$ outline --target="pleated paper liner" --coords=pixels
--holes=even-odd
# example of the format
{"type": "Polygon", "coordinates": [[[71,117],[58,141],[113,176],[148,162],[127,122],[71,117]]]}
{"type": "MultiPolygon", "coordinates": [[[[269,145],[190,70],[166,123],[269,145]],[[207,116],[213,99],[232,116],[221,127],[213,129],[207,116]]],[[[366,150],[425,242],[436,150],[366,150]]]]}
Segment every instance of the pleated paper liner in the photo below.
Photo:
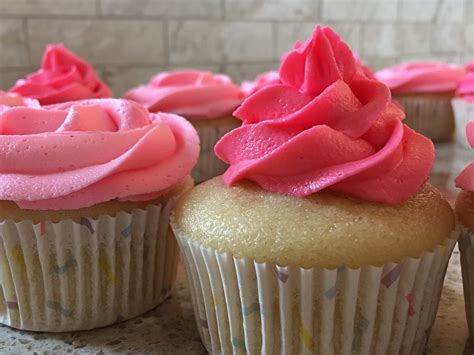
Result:
{"type": "Polygon", "coordinates": [[[456,98],[451,101],[452,107],[454,111],[455,120],[456,128],[456,140],[463,148],[471,149],[467,139],[466,132],[466,127],[469,121],[474,121],[474,102],[469,102],[460,98],[456,98]]]}
{"type": "Polygon", "coordinates": [[[463,227],[460,239],[458,245],[461,258],[461,266],[463,283],[466,312],[466,316],[468,324],[471,346],[474,345],[474,232],[467,228],[463,227]]]}
{"type": "Polygon", "coordinates": [[[410,96],[406,95],[400,96],[395,95],[394,98],[401,103],[406,114],[406,118],[403,122],[416,131],[435,141],[448,141],[452,140],[455,128],[453,111],[449,97],[424,95],[418,95],[410,96]]]}
{"type": "Polygon", "coordinates": [[[285,267],[267,263],[258,263],[248,258],[238,259],[227,253],[220,253],[191,240],[173,226],[180,245],[188,274],[196,320],[201,338],[208,351],[213,354],[399,354],[422,354],[436,315],[447,265],[459,233],[455,232],[431,252],[425,252],[418,259],[408,258],[400,264],[390,263],[380,267],[369,266],[358,269],[343,267],[337,269],[285,267]]]}
{"type": "Polygon", "coordinates": [[[144,210],[135,210],[130,213],[120,212],[114,217],[104,215],[96,219],[64,220],[58,223],[44,222],[35,225],[32,221],[13,222],[9,220],[0,223],[0,323],[16,328],[26,330],[55,332],[85,330],[104,326],[132,318],[154,308],[169,296],[175,281],[179,256],[178,246],[169,226],[169,216],[172,205],[171,200],[160,205],[150,205],[144,210]]]}
{"type": "Polygon", "coordinates": [[[214,147],[221,137],[232,130],[241,125],[241,121],[236,119],[223,122],[219,119],[215,126],[210,125],[212,124],[206,125],[194,124],[194,127],[199,135],[201,148],[198,161],[191,174],[196,183],[202,182],[224,173],[228,166],[228,165],[219,159],[214,152],[214,147]]]}

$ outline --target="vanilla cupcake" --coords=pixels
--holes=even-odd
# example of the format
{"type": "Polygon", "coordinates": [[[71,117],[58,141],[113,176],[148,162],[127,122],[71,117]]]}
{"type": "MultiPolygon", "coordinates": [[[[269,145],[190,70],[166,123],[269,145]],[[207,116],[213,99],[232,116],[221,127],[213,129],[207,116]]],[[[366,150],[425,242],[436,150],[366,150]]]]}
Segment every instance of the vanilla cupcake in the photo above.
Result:
{"type": "MultiPolygon", "coordinates": [[[[474,247],[473,249],[474,241],[474,163],[464,169],[460,175],[456,179],[456,186],[462,189],[456,200],[455,209],[458,217],[463,227],[463,233],[459,243],[459,248],[461,256],[461,263],[467,319],[469,328],[469,335],[471,342],[474,340],[474,247]]],[[[474,148],[474,119],[466,127],[467,138],[472,148],[474,148]]]]}
{"type": "Polygon", "coordinates": [[[197,182],[201,182],[223,173],[227,166],[214,155],[214,145],[223,135],[240,125],[240,121],[231,115],[233,110],[239,106],[243,99],[245,94],[228,76],[209,72],[193,70],[182,70],[184,71],[163,72],[153,77],[148,84],[134,88],[127,92],[124,97],[142,104],[151,112],[169,112],[181,115],[190,121],[199,134],[201,145],[201,149],[198,163],[191,174],[197,182]]]}
{"type": "Polygon", "coordinates": [[[139,104],[127,100],[95,99],[41,107],[3,107],[0,114],[0,253],[0,324],[26,330],[56,332],[97,328],[134,317],[155,307],[169,295],[173,288],[179,256],[177,245],[169,226],[169,214],[176,198],[194,184],[189,174],[197,159],[199,147],[197,134],[190,124],[181,117],[170,114],[151,114],[139,104]]]}
{"type": "Polygon", "coordinates": [[[29,75],[24,79],[18,80],[13,87],[9,89],[9,92],[18,94],[25,97],[38,100],[43,105],[47,105],[86,99],[101,98],[108,98],[112,97],[112,91],[105,83],[98,78],[97,74],[90,64],[67,49],[61,44],[51,44],[47,46],[43,56],[41,68],[29,75]]]}
{"type": "Polygon", "coordinates": [[[464,147],[469,149],[470,147],[469,143],[466,138],[465,131],[466,133],[466,126],[469,121],[474,120],[474,62],[466,66],[468,73],[463,79],[459,81],[456,93],[456,97],[451,101],[454,112],[456,124],[456,141],[460,143],[464,147]]]}
{"type": "Polygon", "coordinates": [[[245,100],[234,115],[243,121],[243,125],[224,136],[215,147],[217,155],[231,166],[225,174],[197,186],[179,199],[172,216],[172,225],[181,246],[190,281],[194,307],[200,335],[210,353],[361,354],[422,354],[435,317],[447,264],[456,240],[453,210],[438,191],[426,183],[434,160],[433,142],[403,124],[404,113],[392,102],[389,89],[382,83],[370,79],[358,69],[350,48],[330,29],[317,26],[308,42],[300,43],[282,59],[280,73],[281,84],[267,86],[245,100]]]}
{"type": "Polygon", "coordinates": [[[433,140],[439,141],[452,139],[455,125],[453,111],[451,105],[451,100],[454,96],[458,81],[465,75],[466,69],[461,66],[434,61],[432,62],[414,62],[398,65],[378,71],[375,75],[377,79],[381,81],[389,87],[394,98],[402,104],[406,114],[406,124],[433,140]]]}

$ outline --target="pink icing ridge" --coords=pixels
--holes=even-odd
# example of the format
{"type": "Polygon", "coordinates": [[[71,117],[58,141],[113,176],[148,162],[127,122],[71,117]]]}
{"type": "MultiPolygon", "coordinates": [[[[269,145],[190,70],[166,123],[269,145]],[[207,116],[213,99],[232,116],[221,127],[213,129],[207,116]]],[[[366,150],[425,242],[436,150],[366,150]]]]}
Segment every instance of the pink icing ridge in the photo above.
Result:
{"type": "Polygon", "coordinates": [[[108,86],[98,78],[96,73],[90,64],[67,49],[62,44],[48,45],[44,54],[41,68],[37,71],[27,76],[26,79],[21,79],[8,91],[38,100],[42,105],[46,105],[64,102],[95,98],[108,98],[112,97],[112,92],[108,86]]]}
{"type": "Polygon", "coordinates": [[[393,93],[434,93],[451,92],[455,91],[459,80],[465,75],[466,69],[462,66],[433,61],[434,62],[415,62],[402,64],[381,70],[375,73],[376,78],[389,87],[393,93]]]}
{"type": "Polygon", "coordinates": [[[277,84],[281,83],[278,72],[274,71],[268,71],[257,76],[254,81],[243,81],[241,85],[242,90],[245,92],[246,96],[252,95],[252,94],[266,86],[272,84],[277,84]]]}
{"type": "Polygon", "coordinates": [[[297,42],[294,49],[283,58],[280,69],[281,84],[267,86],[246,99],[233,114],[243,121],[243,125],[224,136],[215,147],[216,154],[230,166],[223,176],[225,184],[232,185],[243,179],[252,180],[266,190],[296,196],[306,196],[324,189],[343,192],[365,200],[389,203],[400,203],[412,196],[428,178],[434,159],[434,147],[431,141],[402,124],[404,114],[397,105],[392,103],[389,89],[383,84],[366,76],[359,70],[349,47],[331,29],[317,26],[311,38],[304,44],[297,42]]]}
{"type": "MultiPolygon", "coordinates": [[[[455,179],[456,186],[466,191],[474,192],[474,163],[472,163],[463,170],[459,176],[455,179]]],[[[470,121],[466,127],[466,132],[469,143],[474,150],[474,121],[470,121]]]]}
{"type": "Polygon", "coordinates": [[[456,95],[462,97],[466,100],[472,102],[474,102],[474,70],[473,72],[469,72],[459,83],[457,88],[456,95]]]}
{"type": "Polygon", "coordinates": [[[0,90],[0,113],[7,109],[9,107],[22,106],[37,107],[41,106],[37,100],[26,98],[14,93],[10,93],[0,90]]]}
{"type": "Polygon", "coordinates": [[[241,89],[236,85],[232,81],[228,76],[221,74],[213,74],[209,72],[193,70],[183,70],[185,71],[164,72],[157,75],[146,85],[139,86],[128,91],[123,97],[141,103],[152,112],[162,111],[163,112],[169,112],[181,115],[189,119],[209,119],[221,117],[231,114],[234,109],[240,105],[245,95],[241,89]]]}
{"type": "Polygon", "coordinates": [[[187,176],[197,160],[199,149],[199,140],[196,132],[186,120],[176,115],[162,113],[150,114],[143,106],[127,100],[109,99],[91,99],[37,108],[25,107],[13,107],[6,110],[0,115],[0,162],[0,200],[14,200],[21,208],[39,210],[76,209],[115,199],[140,199],[175,186],[187,176]]]}

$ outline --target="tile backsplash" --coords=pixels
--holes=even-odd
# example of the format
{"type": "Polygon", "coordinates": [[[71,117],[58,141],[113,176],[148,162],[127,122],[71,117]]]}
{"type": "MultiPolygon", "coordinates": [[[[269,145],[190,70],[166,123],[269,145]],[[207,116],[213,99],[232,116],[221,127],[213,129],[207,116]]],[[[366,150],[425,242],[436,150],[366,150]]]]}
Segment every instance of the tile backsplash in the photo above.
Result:
{"type": "Polygon", "coordinates": [[[333,26],[352,47],[370,65],[377,68],[411,59],[437,59],[453,62],[463,62],[474,58],[474,0],[0,0],[0,89],[8,89],[14,81],[37,68],[46,43],[61,42],[93,64],[99,73],[112,87],[116,95],[121,95],[127,88],[146,81],[157,71],[176,68],[193,67],[228,73],[238,82],[244,79],[250,79],[262,71],[276,68],[281,54],[292,47],[296,39],[304,40],[308,36],[316,23],[333,26]]]}

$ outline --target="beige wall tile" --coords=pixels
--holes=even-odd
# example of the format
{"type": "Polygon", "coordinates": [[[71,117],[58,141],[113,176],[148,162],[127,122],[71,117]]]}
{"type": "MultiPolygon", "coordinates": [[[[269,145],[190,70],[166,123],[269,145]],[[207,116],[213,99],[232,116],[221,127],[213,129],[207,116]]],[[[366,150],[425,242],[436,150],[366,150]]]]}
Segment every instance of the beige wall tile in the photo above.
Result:
{"type": "Polygon", "coordinates": [[[228,64],[224,66],[224,72],[230,76],[238,85],[244,80],[253,80],[258,75],[264,72],[271,70],[278,70],[279,63],[273,62],[267,62],[269,63],[249,64],[228,64]]]}
{"type": "Polygon", "coordinates": [[[31,15],[92,15],[96,14],[96,0],[0,0],[0,14],[31,15]]]}
{"type": "Polygon", "coordinates": [[[28,58],[26,38],[23,28],[23,20],[19,19],[0,19],[0,66],[7,67],[15,67],[28,65],[28,58]]]}
{"type": "Polygon", "coordinates": [[[397,19],[398,7],[398,0],[323,0],[322,9],[322,19],[328,21],[342,21],[340,20],[353,21],[358,20],[365,21],[370,20],[379,22],[384,21],[394,21],[397,19]]]}
{"type": "Polygon", "coordinates": [[[163,23],[156,21],[132,20],[105,20],[101,19],[79,20],[52,20],[41,19],[28,21],[29,38],[33,64],[38,65],[46,43],[62,42],[68,47],[94,64],[158,64],[167,62],[164,46],[163,23]]]}
{"type": "Polygon", "coordinates": [[[363,26],[362,43],[362,51],[361,55],[364,57],[379,57],[380,59],[389,58],[394,58],[398,56],[399,52],[397,36],[397,27],[392,24],[368,24],[363,26]]]}
{"type": "Polygon", "coordinates": [[[272,0],[268,1],[256,0],[228,0],[224,2],[225,4],[225,17],[232,19],[244,19],[267,20],[308,20],[315,21],[320,17],[319,14],[320,5],[318,0],[302,0],[298,1],[292,0],[272,0]]]}
{"type": "Polygon", "coordinates": [[[432,53],[441,54],[447,54],[462,53],[466,50],[465,31],[464,27],[462,25],[450,24],[446,24],[442,25],[437,25],[433,27],[432,33],[431,37],[432,37],[431,45],[432,53]]]}
{"type": "Polygon", "coordinates": [[[15,82],[19,79],[23,78],[28,74],[37,69],[33,68],[17,68],[19,69],[14,69],[4,72],[0,71],[0,90],[7,90],[14,85],[15,82]]]}
{"type": "Polygon", "coordinates": [[[398,46],[401,55],[409,55],[430,54],[431,25],[427,24],[423,24],[403,24],[398,27],[398,34],[396,37],[398,42],[398,46]]]}
{"type": "Polygon", "coordinates": [[[101,0],[101,10],[104,15],[135,16],[151,16],[173,18],[217,18],[221,16],[222,8],[220,0],[133,0],[101,0]]]}
{"type": "Polygon", "coordinates": [[[180,64],[195,63],[199,64],[208,63],[258,61],[268,61],[272,59],[272,52],[273,48],[272,37],[272,27],[270,23],[254,23],[219,21],[214,22],[194,21],[170,21],[168,25],[169,36],[170,60],[171,64],[180,64]]]}

